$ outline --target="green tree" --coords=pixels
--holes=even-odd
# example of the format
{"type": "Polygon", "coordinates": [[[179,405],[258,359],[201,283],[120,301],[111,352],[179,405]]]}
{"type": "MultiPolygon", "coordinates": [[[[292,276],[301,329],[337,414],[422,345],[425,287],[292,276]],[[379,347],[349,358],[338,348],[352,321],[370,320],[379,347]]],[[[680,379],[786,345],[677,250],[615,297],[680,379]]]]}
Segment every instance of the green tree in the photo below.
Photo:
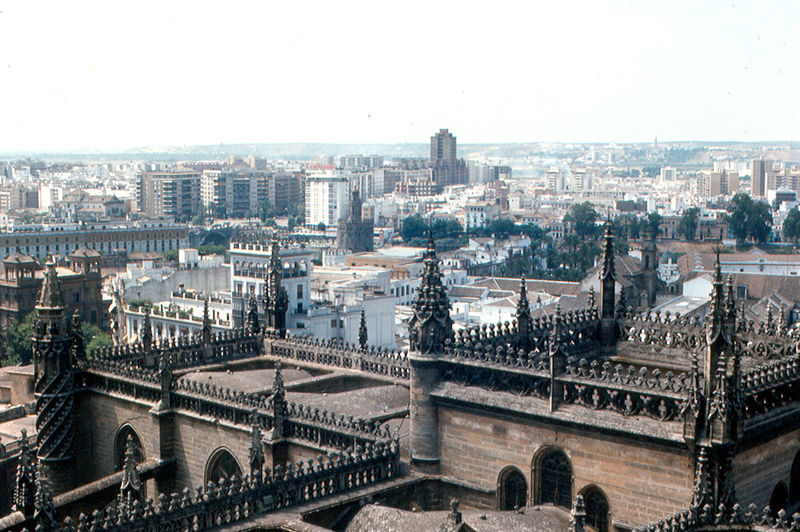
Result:
{"type": "Polygon", "coordinates": [[[577,235],[584,239],[591,239],[595,237],[597,233],[597,227],[596,222],[599,216],[592,203],[587,201],[579,204],[572,204],[569,211],[564,217],[563,222],[571,225],[577,235]]]}
{"type": "Polygon", "coordinates": [[[783,224],[784,237],[787,239],[793,240],[796,247],[800,241],[800,211],[797,207],[793,207],[789,212],[783,224]]]}
{"type": "Polygon", "coordinates": [[[647,215],[646,220],[647,226],[649,230],[652,234],[654,238],[658,236],[661,232],[660,225],[662,220],[662,216],[656,212],[652,212],[647,215]]]}
{"type": "Polygon", "coordinates": [[[263,223],[270,219],[274,218],[275,214],[275,210],[273,204],[268,200],[264,200],[259,207],[259,217],[263,223]]]}
{"type": "Polygon", "coordinates": [[[317,225],[317,230],[322,231],[326,231],[326,224],[323,222],[319,222],[317,225]]]}
{"type": "Polygon", "coordinates": [[[483,233],[489,236],[493,235],[499,239],[506,239],[511,234],[516,232],[516,227],[512,219],[506,218],[499,218],[490,221],[487,223],[483,233]]]}
{"type": "Polygon", "coordinates": [[[109,333],[103,332],[98,326],[85,322],[81,325],[81,332],[87,356],[97,349],[105,346],[109,346],[113,344],[113,341],[109,333]]]}
{"type": "Polygon", "coordinates": [[[699,208],[694,207],[685,210],[679,222],[677,231],[679,235],[681,235],[685,237],[687,241],[694,241],[698,225],[699,212],[699,208]]]}
{"type": "Polygon", "coordinates": [[[753,201],[749,195],[744,193],[738,193],[733,198],[729,207],[730,214],[728,218],[729,230],[734,236],[738,244],[743,244],[749,239],[762,244],[766,242],[771,232],[772,217],[769,205],[760,201],[753,201]]]}
{"type": "Polygon", "coordinates": [[[169,261],[173,261],[173,262],[178,260],[178,250],[173,249],[171,250],[167,250],[164,254],[164,258],[169,261]]]}
{"type": "Polygon", "coordinates": [[[199,209],[197,214],[191,218],[190,223],[195,226],[202,226],[205,224],[206,212],[205,206],[201,205],[199,209]]]}
{"type": "Polygon", "coordinates": [[[27,315],[23,321],[13,321],[0,335],[0,351],[2,351],[2,365],[23,365],[30,364],[32,359],[32,342],[31,338],[37,317],[35,309],[27,315]]]}
{"type": "Polygon", "coordinates": [[[427,235],[428,225],[419,214],[415,214],[404,219],[401,224],[400,234],[405,243],[415,238],[422,238],[427,235]]]}
{"type": "Polygon", "coordinates": [[[223,244],[203,244],[198,247],[198,253],[201,255],[217,254],[221,255],[226,253],[227,247],[223,244]]]}

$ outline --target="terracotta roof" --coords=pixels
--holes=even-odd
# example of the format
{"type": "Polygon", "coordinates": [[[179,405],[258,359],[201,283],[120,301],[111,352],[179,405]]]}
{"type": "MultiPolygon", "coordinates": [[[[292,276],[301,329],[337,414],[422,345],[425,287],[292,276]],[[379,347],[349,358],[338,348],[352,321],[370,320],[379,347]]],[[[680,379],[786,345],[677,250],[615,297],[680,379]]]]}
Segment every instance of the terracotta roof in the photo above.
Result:
{"type": "MultiPolygon", "coordinates": [[[[641,261],[634,257],[627,255],[615,255],[615,270],[617,278],[617,282],[624,283],[623,279],[637,276],[642,273],[641,261]]],[[[597,277],[597,274],[602,267],[602,261],[599,261],[594,267],[589,270],[589,276],[597,277]]]]}
{"type": "Polygon", "coordinates": [[[734,273],[732,276],[734,286],[745,285],[747,288],[748,299],[761,299],[778,292],[784,298],[788,300],[800,302],[800,279],[793,276],[776,276],[756,274],[734,273]]]}
{"type": "Polygon", "coordinates": [[[448,294],[450,298],[481,298],[488,290],[484,287],[469,286],[459,285],[455,285],[450,290],[448,294]]]}
{"type": "Polygon", "coordinates": [[[4,263],[19,264],[25,264],[36,263],[35,259],[30,256],[17,251],[2,259],[4,263]]]}
{"type": "Polygon", "coordinates": [[[103,256],[99,252],[93,249],[83,246],[72,253],[69,257],[84,258],[96,258],[103,256]]]}
{"type": "MultiPolygon", "coordinates": [[[[534,279],[526,279],[526,287],[529,292],[540,291],[556,296],[563,295],[577,295],[580,291],[580,283],[574,282],[534,279]]],[[[520,279],[515,278],[487,277],[476,281],[470,286],[480,286],[495,290],[518,293],[520,286],[520,279]]]]}

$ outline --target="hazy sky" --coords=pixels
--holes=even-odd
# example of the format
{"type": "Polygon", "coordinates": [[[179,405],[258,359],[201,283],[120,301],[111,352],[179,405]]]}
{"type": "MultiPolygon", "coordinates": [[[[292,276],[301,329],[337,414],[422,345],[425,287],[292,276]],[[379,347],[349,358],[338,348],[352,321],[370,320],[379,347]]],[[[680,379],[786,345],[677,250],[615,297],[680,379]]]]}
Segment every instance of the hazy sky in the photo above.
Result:
{"type": "Polygon", "coordinates": [[[425,142],[440,127],[448,127],[463,142],[598,141],[706,140],[800,140],[800,1],[620,1],[412,2],[273,1],[245,2],[62,2],[0,0],[0,150],[105,149],[150,145],[255,142],[425,142]]]}

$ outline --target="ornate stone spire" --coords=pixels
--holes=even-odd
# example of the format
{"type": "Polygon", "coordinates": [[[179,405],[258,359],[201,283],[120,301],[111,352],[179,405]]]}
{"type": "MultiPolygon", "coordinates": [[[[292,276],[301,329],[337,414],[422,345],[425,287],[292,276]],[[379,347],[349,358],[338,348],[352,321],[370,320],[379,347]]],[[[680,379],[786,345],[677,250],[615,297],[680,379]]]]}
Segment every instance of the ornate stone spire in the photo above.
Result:
{"type": "Polygon", "coordinates": [[[590,285],[589,289],[588,302],[588,307],[591,308],[595,308],[596,304],[595,297],[595,293],[594,286],[590,285]]]}
{"type": "Polygon", "coordinates": [[[548,341],[548,349],[551,380],[550,407],[551,411],[555,411],[558,407],[558,403],[563,396],[563,385],[560,380],[556,378],[565,372],[567,356],[563,349],[562,342],[563,337],[561,308],[559,303],[557,303],[554,315],[552,317],[552,325],[548,341]]]}
{"type": "MultiPolygon", "coordinates": [[[[710,305],[705,324],[706,346],[703,356],[703,385],[697,395],[697,407],[692,407],[688,426],[693,427],[694,435],[684,429],[684,435],[696,441],[696,464],[692,506],[698,508],[709,504],[712,508],[730,511],[736,499],[732,468],[733,452],[741,431],[741,392],[739,386],[738,356],[735,351],[730,316],[735,313],[730,300],[732,288],[730,282],[727,292],[723,285],[719,255],[717,251],[710,305]]],[[[695,379],[696,370],[692,369],[692,378],[695,379]]]]}
{"type": "Polygon", "coordinates": [[[608,219],[605,224],[603,259],[603,266],[600,275],[600,279],[605,279],[610,277],[615,279],[614,240],[611,221],[608,219]]]}
{"type": "Polygon", "coordinates": [[[260,429],[258,425],[254,423],[251,429],[251,441],[249,451],[250,473],[250,477],[258,483],[262,483],[263,472],[263,468],[265,461],[264,451],[262,443],[262,437],[260,429]]]}
{"type": "Polygon", "coordinates": [[[616,281],[614,247],[614,238],[612,232],[611,219],[607,219],[605,226],[605,243],[602,268],[600,272],[601,286],[601,318],[607,320],[612,320],[614,316],[615,287],[616,281]]]}
{"type": "Polygon", "coordinates": [[[43,283],[37,307],[49,309],[62,309],[65,305],[62,292],[57,277],[55,265],[52,261],[47,261],[43,283]]]}
{"type": "Polygon", "coordinates": [[[285,336],[286,324],[286,313],[288,309],[288,296],[284,287],[282,287],[282,267],[280,257],[278,240],[273,240],[269,267],[267,277],[265,281],[265,288],[264,299],[266,322],[265,327],[279,332],[281,337],[285,336]]]}
{"type": "Polygon", "coordinates": [[[71,465],[66,463],[73,458],[74,416],[74,379],[72,355],[73,336],[67,324],[63,297],[53,262],[48,262],[37,309],[38,317],[32,337],[32,347],[34,363],[34,393],[36,401],[37,454],[43,474],[47,475],[59,491],[71,487],[71,465]]]}
{"type": "Polygon", "coordinates": [[[363,307],[360,314],[359,335],[358,334],[360,350],[361,349],[366,351],[368,339],[368,333],[366,325],[365,313],[363,307]]]}
{"type": "Polygon", "coordinates": [[[516,311],[517,330],[516,345],[516,349],[530,349],[530,339],[532,318],[531,317],[530,307],[527,296],[526,281],[524,274],[523,274],[520,281],[520,291],[516,311]]]}
{"type": "Polygon", "coordinates": [[[144,311],[144,316],[141,337],[141,342],[145,352],[149,352],[152,348],[153,340],[152,327],[150,315],[150,307],[146,307],[144,311]]]}
{"type": "Polygon", "coordinates": [[[272,440],[283,438],[284,422],[286,415],[286,407],[285,390],[281,372],[281,363],[278,359],[275,366],[275,374],[270,398],[273,414],[273,421],[272,440]]]}
{"type": "Polygon", "coordinates": [[[34,519],[36,526],[35,530],[50,531],[57,530],[57,524],[54,510],[50,483],[47,477],[43,471],[40,463],[39,467],[37,468],[36,489],[34,507],[34,519]]]}
{"type": "Polygon", "coordinates": [[[83,339],[82,328],[82,323],[78,309],[75,309],[72,315],[71,326],[70,326],[72,337],[72,341],[71,356],[74,363],[85,359],[86,357],[85,347],[83,339]]]}
{"type": "Polygon", "coordinates": [[[122,480],[120,485],[119,500],[129,504],[134,500],[138,500],[140,504],[144,502],[144,494],[136,460],[136,451],[133,436],[129,434],[126,441],[126,448],[124,457],[123,474],[122,480]]]}
{"type": "Polygon", "coordinates": [[[212,333],[211,329],[211,325],[209,313],[209,299],[207,296],[204,300],[204,305],[202,327],[202,342],[206,345],[210,343],[212,333]]]}
{"type": "Polygon", "coordinates": [[[706,336],[707,350],[704,367],[704,375],[706,382],[706,390],[709,394],[714,389],[714,383],[710,381],[715,379],[719,365],[728,362],[725,358],[730,350],[731,339],[728,335],[726,324],[727,312],[727,300],[723,285],[719,255],[717,251],[712,287],[710,307],[706,322],[706,336]]]}
{"type": "Polygon", "coordinates": [[[275,367],[275,372],[273,384],[272,389],[272,397],[273,399],[277,398],[281,400],[285,399],[285,389],[281,371],[282,371],[282,366],[280,360],[277,360],[275,367]]]}
{"type": "Polygon", "coordinates": [[[570,532],[584,532],[585,528],[586,512],[583,496],[579,494],[576,498],[574,506],[571,511],[570,532]]]}
{"type": "Polygon", "coordinates": [[[18,461],[16,475],[14,497],[14,510],[22,512],[27,518],[33,517],[35,505],[36,479],[36,469],[33,456],[29,445],[26,431],[22,428],[21,435],[20,455],[18,461]]]}
{"type": "Polygon", "coordinates": [[[424,269],[420,285],[412,305],[413,314],[409,322],[410,349],[424,354],[443,353],[446,340],[453,338],[453,324],[450,315],[450,303],[441,276],[439,268],[439,261],[436,255],[433,234],[429,229],[429,241],[424,260],[424,269]]]}
{"type": "Polygon", "coordinates": [[[260,331],[260,327],[258,311],[258,303],[255,295],[250,295],[248,302],[248,306],[247,319],[246,321],[248,330],[254,334],[258,334],[260,331]]]}

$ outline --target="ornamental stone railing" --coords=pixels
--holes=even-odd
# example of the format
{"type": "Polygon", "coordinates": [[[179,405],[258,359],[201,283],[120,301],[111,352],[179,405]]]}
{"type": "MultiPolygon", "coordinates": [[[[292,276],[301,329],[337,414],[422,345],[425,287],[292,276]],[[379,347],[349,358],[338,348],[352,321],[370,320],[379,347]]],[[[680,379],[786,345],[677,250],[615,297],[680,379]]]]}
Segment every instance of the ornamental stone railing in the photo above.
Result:
{"type": "Polygon", "coordinates": [[[700,531],[741,530],[780,532],[800,532],[800,514],[796,513],[790,517],[784,509],[775,513],[767,505],[760,512],[755,504],[751,504],[745,509],[737,503],[729,510],[723,505],[715,511],[709,504],[701,508],[689,508],[656,522],[637,529],[637,532],[682,532],[692,530],[700,531]]]}
{"type": "Polygon", "coordinates": [[[283,358],[346,369],[358,370],[377,375],[406,380],[410,379],[410,372],[406,352],[387,348],[381,348],[372,346],[362,349],[357,346],[330,340],[321,340],[313,338],[294,337],[280,338],[278,334],[271,331],[266,331],[265,354],[283,358]]]}
{"type": "Polygon", "coordinates": [[[506,343],[517,334],[516,320],[512,320],[495,324],[486,324],[465,328],[454,332],[453,345],[466,348],[471,345],[478,343],[486,344],[490,343],[494,345],[506,343]]]}
{"type": "Polygon", "coordinates": [[[171,361],[172,366],[177,369],[194,367],[208,364],[258,356],[262,350],[263,335],[255,334],[245,328],[238,328],[211,334],[209,342],[205,345],[199,335],[189,337],[183,336],[154,343],[148,351],[140,342],[133,344],[118,346],[108,346],[96,349],[90,354],[89,359],[122,362],[135,366],[152,368],[158,366],[158,357],[165,353],[171,361]]]}
{"type": "Polygon", "coordinates": [[[55,530],[62,532],[154,532],[166,530],[207,530],[231,525],[273,511],[311,502],[399,477],[399,447],[396,441],[380,441],[352,451],[276,467],[271,473],[268,469],[263,476],[224,479],[197,488],[193,494],[188,488],[170,495],[161,494],[157,502],[148,499],[142,503],[137,500],[118,502],[117,506],[111,505],[103,511],[97,510],[90,517],[82,514],[76,522],[69,518],[55,526],[55,530]]]}
{"type": "MultiPolygon", "coordinates": [[[[532,318],[527,344],[534,348],[544,349],[554,328],[558,322],[563,341],[567,345],[577,347],[590,344],[597,339],[598,316],[596,307],[589,308],[546,316],[532,318]]],[[[450,344],[454,349],[469,350],[479,345],[485,348],[488,344],[494,347],[515,345],[519,339],[519,332],[516,320],[495,324],[486,324],[456,331],[450,344]]]]}
{"type": "Polygon", "coordinates": [[[689,395],[690,379],[684,372],[676,376],[671,372],[662,375],[659,369],[650,370],[646,368],[605,362],[601,364],[596,360],[589,362],[583,359],[576,365],[567,364],[564,376],[556,377],[556,381],[563,385],[563,396],[557,399],[559,403],[583,405],[594,410],[608,410],[615,411],[625,416],[641,415],[662,421],[671,421],[677,418],[681,411],[682,404],[689,395]]]}
{"type": "Polygon", "coordinates": [[[567,362],[562,372],[552,375],[550,368],[550,355],[539,351],[523,352],[499,348],[488,352],[479,350],[468,351],[452,350],[444,356],[446,363],[442,376],[443,380],[466,386],[475,386],[491,391],[505,391],[521,397],[528,396],[550,400],[552,405],[565,404],[576,404],[596,410],[611,410],[626,416],[640,415],[663,421],[674,421],[681,412],[682,406],[689,395],[690,379],[687,374],[661,373],[659,369],[650,370],[640,367],[582,359],[576,363],[567,362]]]}
{"type": "MultiPolygon", "coordinates": [[[[236,425],[250,426],[255,423],[265,430],[273,430],[276,418],[272,397],[246,393],[217,385],[190,380],[172,379],[168,388],[169,400],[165,402],[171,408],[227,422],[236,425]]],[[[326,410],[290,402],[284,404],[282,436],[299,439],[323,447],[346,449],[391,437],[387,428],[383,429],[379,421],[341,415],[326,410]]],[[[87,370],[81,374],[80,381],[83,387],[106,393],[117,394],[137,400],[141,399],[155,404],[164,399],[164,389],[161,383],[162,375],[156,371],[129,366],[120,362],[103,360],[88,360],[87,370]]]]}
{"type": "Polygon", "coordinates": [[[621,333],[621,340],[646,345],[680,349],[692,352],[697,351],[705,347],[705,337],[701,320],[698,316],[686,317],[682,316],[678,313],[674,314],[658,311],[636,314],[629,310],[622,319],[618,320],[621,333]]]}
{"type": "Polygon", "coordinates": [[[30,448],[36,448],[36,439],[35,435],[31,436],[21,436],[15,440],[11,441],[0,442],[0,462],[17,457],[19,454],[23,446],[23,438],[30,448]]]}
{"type": "MultiPolygon", "coordinates": [[[[701,351],[706,345],[703,320],[699,316],[686,317],[668,312],[653,311],[637,314],[630,309],[618,320],[621,333],[621,340],[646,345],[681,349],[693,352],[701,351]]],[[[736,319],[735,343],[740,356],[765,360],[777,359],[796,354],[800,332],[797,328],[789,329],[772,320],[757,322],[750,320],[736,319]]]]}
{"type": "Polygon", "coordinates": [[[479,343],[469,348],[454,346],[448,342],[445,348],[444,358],[450,362],[457,363],[462,360],[468,360],[489,363],[494,365],[538,371],[549,371],[549,356],[546,349],[542,350],[535,348],[530,350],[516,349],[507,345],[499,345],[495,347],[491,345],[484,345],[479,343]]]}
{"type": "Polygon", "coordinates": [[[788,405],[800,399],[800,356],[793,355],[780,360],[764,364],[746,372],[741,377],[740,386],[744,402],[745,419],[749,419],[768,412],[773,409],[788,405]]]}

